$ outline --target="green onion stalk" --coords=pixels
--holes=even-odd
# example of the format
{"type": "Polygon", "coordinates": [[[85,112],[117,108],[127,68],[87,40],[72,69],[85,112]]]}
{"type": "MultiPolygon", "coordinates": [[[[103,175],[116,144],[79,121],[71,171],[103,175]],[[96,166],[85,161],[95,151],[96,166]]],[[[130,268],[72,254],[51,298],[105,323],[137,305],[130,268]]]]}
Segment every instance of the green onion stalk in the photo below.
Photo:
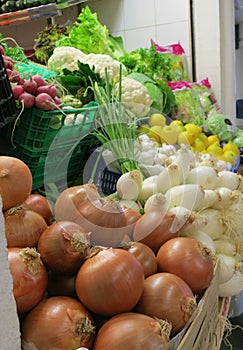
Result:
{"type": "Polygon", "coordinates": [[[137,121],[135,116],[122,102],[121,96],[122,94],[121,90],[122,68],[120,67],[119,81],[118,86],[119,86],[118,91],[110,84],[107,72],[106,71],[105,86],[103,87],[99,86],[96,82],[93,84],[94,96],[99,107],[95,122],[95,129],[93,133],[102,145],[106,148],[110,150],[120,165],[122,174],[136,169],[141,171],[140,167],[135,159],[135,154],[134,143],[137,137],[137,121]]]}

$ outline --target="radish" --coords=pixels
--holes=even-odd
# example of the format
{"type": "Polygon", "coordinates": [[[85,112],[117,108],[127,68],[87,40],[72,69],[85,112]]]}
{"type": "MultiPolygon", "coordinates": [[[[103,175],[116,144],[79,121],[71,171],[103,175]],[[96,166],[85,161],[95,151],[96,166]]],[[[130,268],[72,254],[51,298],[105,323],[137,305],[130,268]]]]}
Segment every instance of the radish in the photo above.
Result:
{"type": "Polygon", "coordinates": [[[36,93],[37,89],[37,84],[32,78],[31,76],[30,79],[24,81],[24,83],[22,85],[25,91],[29,93],[34,95],[36,93]]]}
{"type": "Polygon", "coordinates": [[[35,96],[27,92],[23,92],[19,97],[19,101],[23,103],[24,107],[24,108],[28,109],[26,108],[32,108],[34,106],[35,102],[35,96]]]}
{"type": "Polygon", "coordinates": [[[4,64],[6,69],[10,69],[13,70],[14,62],[12,58],[8,56],[3,55],[2,57],[3,57],[4,64]]]}
{"type": "Polygon", "coordinates": [[[10,78],[11,74],[12,74],[12,70],[8,68],[6,68],[6,71],[9,78],[10,78]]]}
{"type": "Polygon", "coordinates": [[[56,87],[53,85],[46,85],[44,86],[39,86],[37,89],[37,95],[41,93],[45,93],[49,95],[53,98],[56,97],[57,92],[56,91],[56,87]]]}
{"type": "Polygon", "coordinates": [[[33,80],[37,83],[37,87],[38,87],[46,85],[46,84],[45,80],[39,75],[37,74],[33,76],[32,75],[32,80],[33,80]]]}
{"type": "Polygon", "coordinates": [[[20,85],[14,85],[16,86],[12,86],[12,89],[13,95],[15,99],[19,99],[19,96],[24,93],[24,88],[20,85]]]}
{"type": "Polygon", "coordinates": [[[38,94],[35,98],[35,104],[36,108],[41,109],[39,110],[47,111],[56,109],[56,104],[53,98],[48,94],[43,92],[43,93],[38,94]]]}
{"type": "Polygon", "coordinates": [[[5,52],[3,46],[0,45],[0,52],[3,56],[5,52]]]}
{"type": "Polygon", "coordinates": [[[21,76],[20,78],[20,73],[16,70],[12,70],[10,75],[9,78],[10,76],[10,81],[15,83],[19,83],[21,76]]]}

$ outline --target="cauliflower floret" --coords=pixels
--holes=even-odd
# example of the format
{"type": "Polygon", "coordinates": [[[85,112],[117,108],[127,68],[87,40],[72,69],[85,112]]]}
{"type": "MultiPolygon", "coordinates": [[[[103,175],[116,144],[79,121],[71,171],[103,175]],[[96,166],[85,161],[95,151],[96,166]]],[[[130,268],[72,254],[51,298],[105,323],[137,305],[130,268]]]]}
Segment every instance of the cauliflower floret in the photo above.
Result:
{"type": "Polygon", "coordinates": [[[73,47],[63,46],[62,47],[58,47],[54,49],[53,53],[49,59],[47,64],[50,69],[60,73],[65,68],[70,70],[73,71],[78,69],[78,61],[81,61],[87,55],[85,54],[80,50],[73,47]]]}
{"type": "Polygon", "coordinates": [[[82,57],[80,61],[83,63],[89,64],[89,65],[92,70],[94,66],[94,70],[96,74],[97,73],[102,77],[100,78],[105,78],[105,70],[107,70],[108,75],[110,82],[114,81],[117,76],[119,76],[120,71],[120,67],[122,64],[122,74],[126,76],[127,72],[126,67],[121,63],[110,56],[105,54],[97,54],[91,53],[82,57]]]}
{"type": "MultiPolygon", "coordinates": [[[[132,111],[137,117],[143,117],[147,115],[150,109],[150,107],[152,103],[148,90],[143,84],[133,79],[126,77],[122,77],[121,86],[121,99],[128,109],[132,111]]],[[[118,82],[115,87],[116,92],[118,93],[119,86],[118,82]]]]}

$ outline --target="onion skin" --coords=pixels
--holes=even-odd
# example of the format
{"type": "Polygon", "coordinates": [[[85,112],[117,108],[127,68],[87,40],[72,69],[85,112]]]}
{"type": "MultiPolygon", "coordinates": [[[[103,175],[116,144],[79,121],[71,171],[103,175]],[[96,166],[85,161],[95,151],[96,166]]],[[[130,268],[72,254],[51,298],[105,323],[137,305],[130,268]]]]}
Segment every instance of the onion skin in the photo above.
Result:
{"type": "Polygon", "coordinates": [[[117,248],[105,248],[107,249],[102,249],[90,256],[81,266],[77,274],[76,281],[76,292],[79,299],[88,309],[97,314],[105,316],[110,316],[118,313],[131,311],[138,301],[143,291],[144,279],[144,274],[142,266],[134,256],[125,250],[117,248]]]}
{"type": "Polygon", "coordinates": [[[179,235],[179,231],[171,232],[170,230],[172,226],[175,215],[171,215],[166,213],[165,214],[158,211],[150,211],[146,213],[136,222],[133,233],[133,241],[138,241],[147,245],[156,253],[164,242],[179,235]]]}
{"type": "Polygon", "coordinates": [[[186,282],[179,277],[169,273],[161,272],[150,276],[145,279],[143,293],[139,301],[134,310],[134,311],[154,317],[166,320],[172,324],[172,329],[171,334],[174,335],[181,331],[190,319],[197,306],[193,293],[190,288],[186,283],[186,282]]]}
{"type": "Polygon", "coordinates": [[[155,350],[162,349],[162,345],[167,345],[169,340],[171,325],[165,321],[155,319],[146,315],[131,312],[129,313],[124,313],[114,316],[107,321],[105,323],[99,330],[95,340],[93,350],[102,350],[106,349],[125,350],[144,349],[155,350]]]}
{"type": "Polygon", "coordinates": [[[124,210],[117,200],[107,197],[99,198],[92,201],[88,200],[84,200],[78,207],[78,214],[75,214],[72,221],[78,224],[84,228],[88,232],[90,232],[90,241],[92,245],[99,245],[109,247],[114,247],[119,246],[122,241],[124,237],[128,232],[129,228],[124,210]]]}
{"type": "Polygon", "coordinates": [[[20,314],[27,312],[34,307],[41,301],[45,294],[46,289],[48,280],[48,276],[47,271],[43,264],[41,260],[40,255],[35,248],[8,248],[8,259],[10,267],[10,271],[13,279],[13,292],[17,307],[17,312],[20,314]]]}
{"type": "Polygon", "coordinates": [[[28,166],[22,161],[14,157],[4,156],[0,156],[0,194],[2,198],[3,206],[3,212],[13,207],[21,205],[27,198],[30,194],[32,190],[32,175],[30,170],[28,166]]]}
{"type": "Polygon", "coordinates": [[[195,239],[190,237],[177,237],[166,242],[162,245],[157,254],[158,268],[159,271],[172,273],[183,279],[191,288],[194,294],[197,294],[205,290],[210,284],[214,275],[214,257],[210,249],[195,239]]]}
{"type": "Polygon", "coordinates": [[[157,259],[152,249],[143,243],[139,242],[130,242],[132,243],[128,245],[127,250],[130,253],[140,262],[143,268],[144,272],[144,276],[145,278],[157,272],[157,259]]]}
{"type": "Polygon", "coordinates": [[[83,347],[91,348],[93,343],[95,333],[95,329],[93,324],[93,320],[90,314],[86,309],[79,301],[69,297],[61,296],[47,298],[42,301],[33,309],[29,313],[23,320],[21,330],[23,350],[28,350],[31,343],[39,350],[49,350],[54,349],[67,350],[71,350],[83,347]]]}
{"type": "Polygon", "coordinates": [[[15,207],[10,209],[4,213],[5,227],[5,231],[7,243],[7,248],[16,247],[22,248],[27,247],[36,247],[38,243],[40,237],[47,227],[48,227],[43,217],[39,214],[31,210],[20,207],[15,207]]]}
{"type": "Polygon", "coordinates": [[[49,225],[50,225],[53,219],[53,212],[50,204],[47,198],[39,194],[30,194],[23,204],[21,205],[28,208],[34,211],[41,215],[45,220],[48,226],[49,225]]]}
{"type": "Polygon", "coordinates": [[[77,208],[84,200],[88,199],[93,200],[93,198],[99,198],[98,190],[94,184],[83,184],[85,185],[72,186],[62,191],[56,200],[55,205],[54,211],[55,213],[55,217],[57,221],[66,221],[66,220],[70,221],[73,216],[77,213],[77,208]]]}
{"type": "Polygon", "coordinates": [[[81,265],[84,261],[89,250],[90,244],[87,233],[77,224],[69,221],[59,221],[61,222],[56,222],[49,226],[42,234],[38,242],[38,250],[40,253],[43,261],[48,267],[52,271],[56,273],[72,274],[76,273],[81,265]]]}

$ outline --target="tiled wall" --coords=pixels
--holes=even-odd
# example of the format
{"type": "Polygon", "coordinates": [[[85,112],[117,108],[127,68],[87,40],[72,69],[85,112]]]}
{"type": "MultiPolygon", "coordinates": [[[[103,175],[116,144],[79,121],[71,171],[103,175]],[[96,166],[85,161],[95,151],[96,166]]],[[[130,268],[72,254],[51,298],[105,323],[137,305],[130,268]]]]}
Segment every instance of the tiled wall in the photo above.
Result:
{"type": "MultiPolygon", "coordinates": [[[[190,11],[189,0],[91,0],[82,4],[82,6],[88,5],[92,11],[97,13],[99,21],[107,26],[111,34],[123,37],[125,47],[128,52],[139,47],[148,47],[150,44],[150,38],[162,45],[166,45],[180,41],[185,51],[188,63],[188,70],[191,71],[191,58],[190,11]]],[[[0,28],[0,31],[6,36],[11,36],[22,46],[27,49],[31,49],[33,45],[37,33],[45,27],[47,20],[45,19],[15,26],[0,28]]],[[[56,23],[67,23],[68,20],[72,23],[76,20],[78,13],[78,7],[74,6],[63,11],[63,15],[55,17],[56,23]]]]}

